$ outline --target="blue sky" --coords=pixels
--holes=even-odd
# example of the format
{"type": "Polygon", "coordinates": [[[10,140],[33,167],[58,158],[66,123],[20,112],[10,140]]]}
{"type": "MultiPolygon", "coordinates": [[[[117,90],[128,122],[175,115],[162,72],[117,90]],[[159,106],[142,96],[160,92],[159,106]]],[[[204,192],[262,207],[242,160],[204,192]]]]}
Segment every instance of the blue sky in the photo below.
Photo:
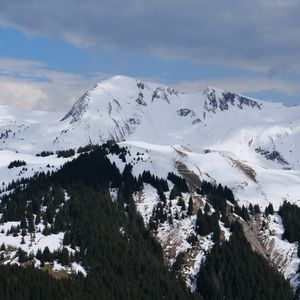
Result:
{"type": "Polygon", "coordinates": [[[180,0],[147,1],[123,0],[79,2],[75,0],[67,0],[63,3],[55,2],[27,1],[15,0],[4,4],[0,2],[0,86],[1,92],[0,103],[30,108],[64,110],[72,104],[82,93],[96,82],[113,75],[121,74],[164,83],[189,91],[200,91],[208,85],[215,86],[258,98],[283,102],[287,105],[300,104],[300,43],[298,38],[300,31],[300,24],[298,20],[299,4],[293,0],[254,0],[249,7],[249,1],[221,0],[206,1],[180,0]],[[233,5],[228,7],[229,1],[233,5]]]}

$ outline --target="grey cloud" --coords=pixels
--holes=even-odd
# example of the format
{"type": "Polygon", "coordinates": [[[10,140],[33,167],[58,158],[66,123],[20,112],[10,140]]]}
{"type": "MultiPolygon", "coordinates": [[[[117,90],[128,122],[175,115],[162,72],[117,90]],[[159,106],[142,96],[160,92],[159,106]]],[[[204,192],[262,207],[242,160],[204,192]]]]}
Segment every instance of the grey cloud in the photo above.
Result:
{"type": "Polygon", "coordinates": [[[56,37],[63,39],[80,47],[102,47],[158,55],[169,58],[184,58],[199,62],[219,63],[259,71],[269,71],[272,75],[290,65],[296,70],[300,71],[300,18],[300,2],[295,0],[163,0],[104,0],[100,1],[92,0],[85,1],[73,0],[56,1],[20,0],[13,0],[0,3],[0,24],[16,27],[29,34],[56,37]]]}

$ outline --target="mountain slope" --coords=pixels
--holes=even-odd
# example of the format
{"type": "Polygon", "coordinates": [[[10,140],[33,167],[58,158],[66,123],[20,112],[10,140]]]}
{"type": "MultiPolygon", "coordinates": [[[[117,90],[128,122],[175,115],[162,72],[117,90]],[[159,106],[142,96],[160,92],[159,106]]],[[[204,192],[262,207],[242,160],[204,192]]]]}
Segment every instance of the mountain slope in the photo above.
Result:
{"type": "MultiPolygon", "coordinates": [[[[196,193],[190,191],[184,179],[171,172],[166,179],[157,177],[148,172],[136,179],[131,172],[131,167],[128,163],[121,174],[109,156],[122,157],[131,155],[130,150],[108,143],[83,154],[65,165],[59,170],[51,174],[42,173],[13,184],[2,194],[0,206],[1,221],[6,227],[6,232],[1,230],[0,235],[1,246],[0,251],[0,275],[3,285],[0,296],[6,299],[176,299],[202,299],[198,292],[192,294],[183,286],[181,279],[194,279],[195,283],[198,276],[197,289],[208,299],[222,299],[229,294],[231,299],[259,299],[257,295],[266,299],[275,299],[272,295],[286,299],[292,299],[292,293],[287,281],[262,257],[252,251],[250,246],[246,241],[240,225],[226,218],[233,213],[228,209],[235,203],[233,194],[226,188],[202,182],[201,188],[196,193]],[[154,208],[150,217],[143,220],[136,210],[136,204],[140,211],[144,201],[138,197],[147,190],[146,201],[154,208]],[[221,263],[216,264],[215,271],[223,275],[217,281],[216,293],[211,293],[208,289],[216,284],[214,274],[210,274],[210,265],[221,258],[221,263]],[[230,279],[232,268],[237,273],[239,267],[234,269],[231,265],[243,267],[243,276],[237,285],[230,279]],[[160,246],[154,238],[166,242],[164,238],[169,231],[176,235],[168,241],[170,248],[166,251],[164,243],[160,246]],[[253,272],[247,273],[245,262],[251,265],[253,272]],[[46,271],[50,274],[32,270],[30,266],[46,271]],[[228,261],[231,268],[227,270],[222,260],[228,261]],[[211,252],[208,262],[204,260],[207,252],[211,252]],[[189,278],[189,274],[188,266],[192,269],[193,277],[189,278]],[[54,245],[53,240],[57,235],[61,235],[54,245]],[[171,264],[169,273],[164,263],[171,264]],[[243,253],[244,259],[236,254],[243,253]],[[265,275],[258,278],[256,273],[265,275]],[[24,268],[18,270],[14,265],[24,268]],[[171,256],[166,259],[167,251],[171,256]],[[49,274],[58,279],[50,278],[49,274]],[[205,286],[201,283],[205,279],[205,286]]],[[[244,222],[236,215],[238,222],[244,222]]]]}
{"type": "Polygon", "coordinates": [[[162,258],[162,249],[144,226],[141,217],[137,214],[131,195],[136,181],[129,170],[121,175],[115,165],[111,164],[105,153],[109,151],[109,147],[98,148],[93,151],[82,155],[51,175],[42,173],[15,185],[11,191],[0,198],[1,222],[6,225],[6,232],[2,231],[0,235],[1,245],[1,264],[40,268],[59,280],[53,280],[46,274],[32,272],[32,268],[18,273],[14,267],[0,267],[0,276],[5,283],[0,293],[3,299],[159,299],[202,299],[196,295],[192,295],[178,279],[164,266],[162,258]],[[117,188],[119,192],[115,202],[111,200],[109,187],[117,188]]]}
{"type": "Polygon", "coordinates": [[[160,85],[142,82],[135,79],[122,76],[116,76],[98,84],[80,98],[67,114],[33,113],[32,118],[26,117],[19,121],[20,113],[11,116],[11,118],[1,117],[1,131],[2,149],[33,155],[44,150],[51,150],[75,148],[88,144],[102,143],[108,140],[125,141],[128,145],[150,151],[155,148],[155,156],[150,158],[148,166],[134,167],[134,173],[144,168],[153,169],[159,174],[174,169],[174,163],[179,155],[176,149],[180,149],[182,161],[201,178],[211,177],[211,179],[229,186],[235,191],[238,198],[245,203],[256,202],[263,206],[271,202],[278,208],[285,198],[292,202],[300,201],[299,191],[300,179],[300,162],[298,156],[300,149],[300,106],[289,107],[279,104],[250,99],[230,92],[209,87],[201,93],[188,94],[160,85]],[[161,165],[162,159],[168,164],[167,168],[161,165]]]}

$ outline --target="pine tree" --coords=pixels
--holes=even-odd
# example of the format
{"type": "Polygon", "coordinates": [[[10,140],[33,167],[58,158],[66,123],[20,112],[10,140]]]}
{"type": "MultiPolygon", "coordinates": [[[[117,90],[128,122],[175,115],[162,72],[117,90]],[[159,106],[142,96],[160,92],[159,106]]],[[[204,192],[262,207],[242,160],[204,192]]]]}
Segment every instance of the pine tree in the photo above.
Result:
{"type": "Polygon", "coordinates": [[[207,214],[210,212],[210,207],[208,203],[206,201],[204,208],[204,213],[207,214]]]}
{"type": "Polygon", "coordinates": [[[260,208],[258,204],[255,204],[254,207],[254,213],[256,214],[261,213],[261,212],[260,208]]]}
{"type": "Polygon", "coordinates": [[[19,248],[16,255],[18,256],[18,259],[19,263],[23,263],[27,261],[28,259],[27,253],[20,248],[19,248]]]}
{"type": "Polygon", "coordinates": [[[35,227],[33,214],[31,213],[29,214],[28,215],[28,232],[31,233],[35,232],[35,227]]]}
{"type": "Polygon", "coordinates": [[[3,242],[0,249],[0,251],[5,251],[6,249],[5,244],[3,242]]]}
{"type": "Polygon", "coordinates": [[[47,247],[46,246],[42,254],[42,260],[45,262],[52,262],[53,260],[53,256],[50,252],[49,248],[47,247]]]}
{"type": "Polygon", "coordinates": [[[70,261],[69,257],[69,253],[67,249],[67,248],[64,247],[61,254],[61,261],[62,265],[67,266],[65,265],[69,265],[70,261]]]}
{"type": "Polygon", "coordinates": [[[249,207],[249,211],[252,216],[254,213],[254,209],[252,204],[250,202],[248,209],[249,207]]]}
{"type": "Polygon", "coordinates": [[[183,198],[180,197],[177,202],[177,205],[181,207],[182,210],[186,210],[185,200],[184,202],[183,198]]]}
{"type": "Polygon", "coordinates": [[[180,191],[177,187],[178,186],[174,186],[171,191],[169,197],[170,200],[172,200],[176,198],[177,197],[182,196],[181,192],[180,191]]]}
{"type": "Polygon", "coordinates": [[[191,196],[189,199],[188,207],[187,214],[187,215],[191,216],[193,213],[193,200],[191,196]]]}
{"type": "Polygon", "coordinates": [[[43,261],[43,257],[41,249],[38,249],[36,256],[37,259],[41,261],[43,261]]]}
{"type": "Polygon", "coordinates": [[[71,235],[69,231],[66,231],[64,235],[63,241],[63,245],[70,245],[71,243],[71,235]]]}
{"type": "Polygon", "coordinates": [[[272,204],[270,202],[269,204],[265,209],[265,215],[268,216],[269,214],[274,215],[274,209],[272,204]]]}

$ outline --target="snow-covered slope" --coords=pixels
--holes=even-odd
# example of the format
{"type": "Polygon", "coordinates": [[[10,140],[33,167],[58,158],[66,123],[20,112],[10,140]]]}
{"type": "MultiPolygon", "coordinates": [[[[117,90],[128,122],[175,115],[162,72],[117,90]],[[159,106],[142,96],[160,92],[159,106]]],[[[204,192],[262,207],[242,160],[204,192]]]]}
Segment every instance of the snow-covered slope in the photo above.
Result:
{"type": "Polygon", "coordinates": [[[228,151],[249,160],[259,160],[268,163],[267,158],[276,162],[280,166],[291,166],[299,169],[300,162],[294,154],[300,146],[298,137],[300,133],[300,124],[299,120],[300,106],[286,107],[284,105],[253,100],[225,91],[218,90],[211,87],[200,93],[192,94],[184,94],[167,87],[147,83],[143,83],[131,78],[116,76],[97,85],[78,100],[70,112],[63,117],[62,121],[67,122],[65,130],[59,138],[58,142],[71,144],[70,140],[74,135],[73,131],[77,131],[77,136],[85,137],[87,142],[97,143],[107,139],[114,139],[118,141],[129,140],[137,140],[155,144],[166,145],[180,144],[197,151],[209,148],[215,151],[228,151]]]}
{"type": "MultiPolygon", "coordinates": [[[[250,99],[230,92],[209,87],[202,92],[191,94],[186,94],[164,86],[145,82],[122,76],[115,76],[96,85],[82,96],[67,113],[26,112],[5,107],[0,107],[0,145],[3,150],[23,153],[29,155],[34,155],[44,150],[51,150],[75,148],[91,143],[95,144],[110,140],[120,141],[137,150],[148,151],[149,155],[147,162],[140,161],[135,163],[134,170],[137,174],[148,168],[158,175],[164,175],[171,170],[176,170],[179,161],[200,178],[223,183],[233,188],[238,199],[245,203],[258,203],[263,206],[272,201],[276,209],[285,198],[293,202],[300,202],[300,162],[298,154],[300,150],[300,106],[287,107],[281,104],[250,99]]],[[[2,157],[8,157],[2,152],[2,157]]]]}

